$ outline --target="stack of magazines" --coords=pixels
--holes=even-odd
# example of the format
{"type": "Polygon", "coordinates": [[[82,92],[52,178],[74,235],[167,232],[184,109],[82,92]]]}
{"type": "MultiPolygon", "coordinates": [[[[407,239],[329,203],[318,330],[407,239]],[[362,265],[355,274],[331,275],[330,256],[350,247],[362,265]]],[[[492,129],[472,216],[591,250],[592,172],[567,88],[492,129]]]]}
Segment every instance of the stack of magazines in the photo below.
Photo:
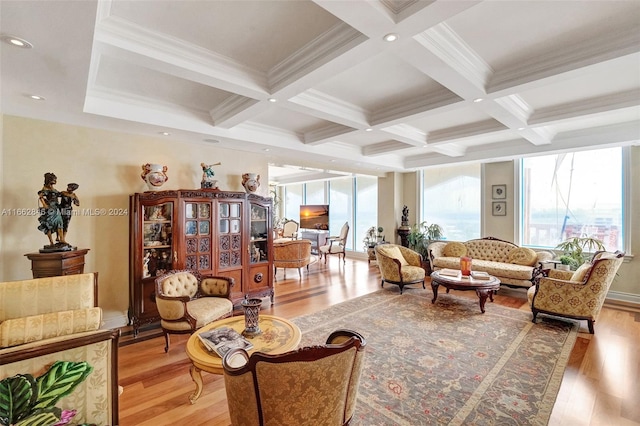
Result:
{"type": "Polygon", "coordinates": [[[439,270],[439,274],[443,276],[455,277],[459,277],[461,272],[462,271],[451,269],[445,269],[447,268],[439,270]]]}
{"type": "Polygon", "coordinates": [[[223,357],[230,349],[239,347],[248,351],[253,348],[253,344],[236,331],[229,327],[223,327],[199,333],[198,336],[205,347],[210,351],[215,353],[221,357],[223,357]]]}
{"type": "Polygon", "coordinates": [[[478,280],[488,280],[491,278],[489,274],[487,272],[479,271],[472,271],[471,274],[472,278],[478,280]]]}

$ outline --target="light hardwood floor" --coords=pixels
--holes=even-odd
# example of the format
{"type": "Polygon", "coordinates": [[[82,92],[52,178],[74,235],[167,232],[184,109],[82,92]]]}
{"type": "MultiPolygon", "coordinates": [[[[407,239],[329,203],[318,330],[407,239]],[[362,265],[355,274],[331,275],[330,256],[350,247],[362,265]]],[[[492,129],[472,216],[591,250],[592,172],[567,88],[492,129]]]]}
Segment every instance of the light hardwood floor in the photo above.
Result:
{"type": "MultiPolygon", "coordinates": [[[[584,321],[565,373],[549,425],[584,425],[640,425],[640,313],[605,307],[595,326],[595,335],[589,335],[584,321]]],[[[125,388],[120,398],[120,422],[121,426],[202,425],[230,425],[222,376],[203,373],[205,385],[202,395],[192,406],[187,398],[194,388],[189,372],[190,363],[185,353],[186,336],[171,336],[171,347],[168,354],[164,354],[164,341],[162,337],[155,337],[144,340],[145,333],[132,345],[128,336],[123,336],[124,345],[119,349],[119,383],[125,388]]],[[[330,306],[380,289],[380,279],[376,266],[364,260],[347,259],[345,266],[335,258],[329,258],[327,265],[316,263],[299,280],[297,270],[289,269],[285,280],[282,269],[278,270],[275,285],[276,298],[274,306],[263,308],[262,312],[289,318],[318,311],[330,306]]],[[[525,290],[503,289],[494,299],[495,303],[519,309],[527,309],[525,290]]],[[[448,297],[476,297],[473,293],[452,291],[448,297]]],[[[413,289],[405,289],[406,296],[411,298],[411,293],[425,291],[418,285],[413,289]]],[[[386,283],[385,289],[398,293],[398,287],[386,283]]]]}

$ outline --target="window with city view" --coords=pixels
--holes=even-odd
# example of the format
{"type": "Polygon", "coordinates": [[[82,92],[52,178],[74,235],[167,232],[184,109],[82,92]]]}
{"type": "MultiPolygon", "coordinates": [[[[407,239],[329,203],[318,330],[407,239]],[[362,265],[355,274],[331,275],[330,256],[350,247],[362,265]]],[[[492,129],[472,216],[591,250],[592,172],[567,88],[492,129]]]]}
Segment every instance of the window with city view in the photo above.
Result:
{"type": "Polygon", "coordinates": [[[623,209],[623,148],[617,147],[597,150],[526,158],[521,159],[521,223],[520,230],[521,245],[554,248],[558,243],[573,237],[593,237],[602,241],[608,251],[624,250],[623,209]]]}

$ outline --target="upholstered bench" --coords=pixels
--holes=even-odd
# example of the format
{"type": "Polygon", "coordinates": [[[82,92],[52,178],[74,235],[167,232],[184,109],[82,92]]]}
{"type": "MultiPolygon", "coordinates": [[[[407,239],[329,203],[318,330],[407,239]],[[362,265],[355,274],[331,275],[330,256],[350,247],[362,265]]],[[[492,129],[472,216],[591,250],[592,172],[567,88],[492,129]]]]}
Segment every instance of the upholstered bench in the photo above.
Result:
{"type": "Polygon", "coordinates": [[[464,242],[446,241],[432,242],[428,248],[432,270],[445,269],[460,269],[460,257],[467,256],[472,257],[472,270],[486,272],[498,278],[504,286],[529,288],[532,284],[534,273],[540,262],[551,260],[554,256],[552,252],[543,250],[537,251],[529,248],[521,247],[509,242],[490,237],[471,240],[464,242]]]}

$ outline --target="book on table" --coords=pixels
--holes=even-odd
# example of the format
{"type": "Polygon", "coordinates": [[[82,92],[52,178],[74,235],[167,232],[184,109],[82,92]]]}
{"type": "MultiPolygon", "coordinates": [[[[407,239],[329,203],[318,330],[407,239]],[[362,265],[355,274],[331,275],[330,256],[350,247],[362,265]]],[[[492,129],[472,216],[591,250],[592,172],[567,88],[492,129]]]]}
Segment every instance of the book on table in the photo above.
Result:
{"type": "Polygon", "coordinates": [[[449,269],[445,268],[438,271],[440,275],[444,276],[453,277],[459,277],[461,273],[461,271],[453,269],[449,269]]]}
{"type": "Polygon", "coordinates": [[[472,278],[478,280],[488,280],[492,277],[486,272],[482,271],[472,271],[471,274],[472,278]]]}
{"type": "Polygon", "coordinates": [[[198,336],[205,347],[210,351],[222,357],[231,349],[239,347],[248,351],[253,348],[253,344],[235,330],[229,327],[222,327],[199,333],[198,336]]]}

